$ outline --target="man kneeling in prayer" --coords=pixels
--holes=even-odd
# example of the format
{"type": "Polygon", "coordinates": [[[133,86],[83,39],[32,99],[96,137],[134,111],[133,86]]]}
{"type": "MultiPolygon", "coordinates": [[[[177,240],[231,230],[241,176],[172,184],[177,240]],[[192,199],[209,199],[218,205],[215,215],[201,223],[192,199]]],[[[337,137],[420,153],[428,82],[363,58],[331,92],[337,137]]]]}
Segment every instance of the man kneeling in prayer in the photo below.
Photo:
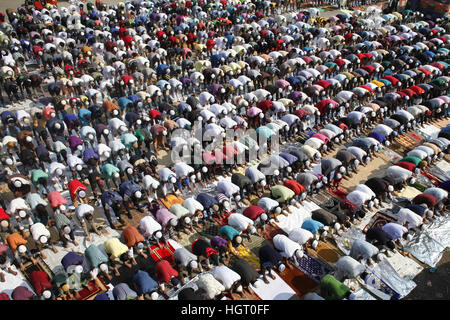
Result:
{"type": "Polygon", "coordinates": [[[343,256],[339,258],[334,267],[336,271],[336,278],[340,280],[340,281],[344,281],[346,279],[353,279],[357,277],[366,270],[365,266],[353,258],[349,256],[343,256]]]}
{"type": "Polygon", "coordinates": [[[373,264],[373,260],[377,261],[377,262],[381,260],[381,256],[379,254],[379,249],[375,246],[364,240],[358,240],[358,239],[354,241],[349,255],[353,258],[358,261],[360,261],[364,258],[367,262],[367,265],[372,266],[373,264]]]}
{"type": "Polygon", "coordinates": [[[274,247],[278,250],[283,258],[285,264],[289,269],[293,269],[291,265],[288,261],[288,259],[293,259],[294,264],[298,265],[299,263],[297,259],[301,259],[303,257],[304,253],[301,246],[296,242],[292,240],[286,236],[282,234],[276,234],[273,238],[274,247]]]}
{"type": "Polygon", "coordinates": [[[280,253],[275,250],[271,245],[265,245],[259,249],[260,272],[263,276],[263,279],[266,284],[270,283],[266,276],[266,270],[272,279],[276,279],[275,275],[272,273],[272,269],[276,266],[279,272],[283,272],[286,266],[282,262],[283,258],[280,253]]]}
{"type": "Polygon", "coordinates": [[[239,274],[241,278],[241,285],[243,286],[243,290],[247,290],[251,295],[253,290],[249,287],[251,283],[256,289],[258,286],[257,281],[259,277],[258,273],[246,260],[237,258],[232,263],[230,267],[231,269],[239,274]]]}
{"type": "Polygon", "coordinates": [[[211,273],[214,277],[216,279],[225,287],[225,294],[228,294],[231,299],[233,299],[233,292],[238,293],[243,298],[243,288],[241,284],[241,276],[237,273],[231,269],[226,266],[217,266],[212,269],[211,273]]]}
{"type": "Polygon", "coordinates": [[[198,265],[197,258],[197,256],[196,256],[183,247],[179,248],[174,251],[174,261],[177,267],[177,268],[179,275],[179,279],[182,285],[186,284],[185,283],[184,276],[184,270],[187,269],[190,278],[194,277],[193,271],[197,269],[198,265]]]}

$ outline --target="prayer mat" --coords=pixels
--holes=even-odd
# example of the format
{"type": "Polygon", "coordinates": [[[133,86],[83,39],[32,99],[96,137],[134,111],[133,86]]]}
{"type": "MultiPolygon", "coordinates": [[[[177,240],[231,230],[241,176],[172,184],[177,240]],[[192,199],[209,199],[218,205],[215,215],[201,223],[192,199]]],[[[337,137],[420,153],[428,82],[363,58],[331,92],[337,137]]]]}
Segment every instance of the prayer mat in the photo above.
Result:
{"type": "Polygon", "coordinates": [[[232,212],[232,211],[229,212],[224,214],[223,217],[218,217],[218,216],[215,212],[213,215],[214,222],[215,221],[221,226],[227,225],[228,223],[228,218],[232,212]]]}
{"type": "Polygon", "coordinates": [[[90,286],[89,287],[85,286],[80,290],[78,292],[79,298],[75,299],[75,295],[72,299],[66,296],[60,300],[93,300],[96,296],[109,290],[106,288],[106,284],[105,282],[101,276],[97,276],[97,281],[93,280],[89,281],[90,286]]]}
{"type": "Polygon", "coordinates": [[[415,188],[421,192],[424,192],[427,188],[428,190],[429,186],[427,186],[421,183],[417,182],[411,185],[410,183],[411,186],[415,188]]]}
{"type": "Polygon", "coordinates": [[[401,191],[396,193],[397,196],[406,198],[411,199],[420,194],[422,193],[417,189],[414,186],[414,185],[409,184],[408,186],[404,187],[401,191]]]}
{"type": "MultiPolygon", "coordinates": [[[[366,271],[369,275],[369,277],[365,279],[364,284],[365,285],[371,288],[374,288],[389,296],[391,301],[392,300],[399,300],[401,297],[399,293],[398,293],[384,281],[377,275],[376,275],[372,269],[366,267],[366,271]]],[[[373,294],[377,295],[376,292],[373,294]]]]}
{"type": "Polygon", "coordinates": [[[23,273],[30,284],[32,282],[31,281],[30,277],[32,272],[35,271],[41,271],[46,272],[50,279],[52,279],[54,275],[53,273],[43,259],[40,256],[35,258],[36,262],[37,262],[35,266],[31,261],[27,263],[24,264],[25,273],[24,271],[23,273]]]}
{"type": "Polygon", "coordinates": [[[237,247],[232,246],[230,252],[234,255],[238,257],[247,261],[251,266],[257,270],[261,269],[260,268],[260,261],[257,255],[251,251],[248,247],[241,244],[237,247]]]}
{"type": "Polygon", "coordinates": [[[246,290],[243,291],[243,296],[240,296],[240,294],[234,293],[233,296],[233,300],[237,301],[244,300],[263,300],[249,287],[252,293],[250,293],[246,290]]]}
{"type": "Polygon", "coordinates": [[[376,227],[380,228],[386,224],[392,222],[396,222],[397,220],[396,218],[386,213],[384,213],[380,211],[378,211],[372,218],[370,222],[362,229],[363,233],[366,233],[368,229],[376,227]]]}
{"type": "MultiPolygon", "coordinates": [[[[303,296],[308,293],[317,290],[318,287],[318,283],[306,274],[301,271],[295,267],[290,268],[286,266],[285,270],[281,273],[277,272],[280,276],[295,292],[299,297],[303,296]]],[[[269,281],[273,280],[268,276],[269,281]]]]}
{"type": "Polygon", "coordinates": [[[341,255],[329,245],[323,241],[319,241],[316,251],[317,256],[319,257],[328,263],[329,263],[333,264],[337,262],[340,256],[341,255]]]}
{"type": "Polygon", "coordinates": [[[449,162],[445,160],[441,160],[437,162],[436,163],[436,164],[426,171],[430,174],[431,174],[438,179],[442,181],[445,181],[450,179],[450,162],[449,162]]]}
{"type": "Polygon", "coordinates": [[[273,226],[272,224],[266,224],[264,227],[263,231],[261,231],[260,235],[264,238],[268,240],[274,239],[273,238],[274,236],[278,234],[286,234],[282,229],[277,226],[273,226]]]}
{"type": "Polygon", "coordinates": [[[429,181],[435,186],[437,186],[444,181],[440,179],[435,175],[430,172],[421,172],[422,175],[429,179],[429,181]]]}
{"type": "Polygon", "coordinates": [[[150,253],[152,258],[157,262],[164,259],[165,260],[172,264],[174,263],[173,256],[173,254],[175,250],[170,243],[167,243],[167,245],[160,248],[156,245],[152,245],[150,248],[150,253]]]}
{"type": "Polygon", "coordinates": [[[130,210],[132,218],[130,220],[127,215],[122,215],[122,219],[125,223],[124,225],[120,225],[120,223],[117,223],[115,227],[120,226],[124,227],[129,226],[133,226],[137,228],[139,228],[140,222],[140,220],[146,216],[151,215],[150,211],[148,210],[147,206],[143,206],[141,207],[142,211],[137,210],[133,209],[130,210]]]}
{"type": "Polygon", "coordinates": [[[418,144],[418,141],[415,140],[410,137],[406,134],[407,135],[400,135],[396,138],[396,142],[402,146],[402,147],[412,149],[418,144]]]}
{"type": "Polygon", "coordinates": [[[420,136],[420,135],[413,131],[408,133],[408,137],[413,140],[417,142],[415,143],[419,143],[423,141],[424,139],[424,138],[420,136]]]}
{"type": "Polygon", "coordinates": [[[257,281],[257,287],[250,285],[253,291],[263,300],[287,300],[293,297],[296,293],[291,286],[286,283],[276,272],[273,272],[275,279],[268,277],[269,282],[267,285],[263,280],[261,275],[257,281]]]}
{"type": "Polygon", "coordinates": [[[219,231],[221,227],[217,222],[213,221],[209,221],[208,223],[207,221],[207,226],[201,229],[203,230],[197,233],[203,236],[210,237],[212,237],[217,236],[219,231]]]}
{"type": "Polygon", "coordinates": [[[386,158],[394,163],[398,161],[403,157],[392,150],[387,148],[384,148],[383,153],[386,158]]]}
{"type": "Polygon", "coordinates": [[[159,198],[159,202],[160,201],[165,205],[167,209],[170,209],[172,205],[177,204],[183,205],[184,199],[178,196],[171,194],[164,198],[159,198]]]}
{"type": "Polygon", "coordinates": [[[340,186],[337,189],[329,188],[327,190],[329,193],[335,196],[340,199],[345,199],[348,194],[348,192],[344,190],[344,187],[340,186]]]}
{"type": "Polygon", "coordinates": [[[324,276],[328,274],[334,275],[334,270],[326,264],[322,262],[318,259],[306,254],[305,253],[301,259],[297,259],[298,263],[296,266],[298,269],[307,275],[312,279],[319,283],[324,276]]]}

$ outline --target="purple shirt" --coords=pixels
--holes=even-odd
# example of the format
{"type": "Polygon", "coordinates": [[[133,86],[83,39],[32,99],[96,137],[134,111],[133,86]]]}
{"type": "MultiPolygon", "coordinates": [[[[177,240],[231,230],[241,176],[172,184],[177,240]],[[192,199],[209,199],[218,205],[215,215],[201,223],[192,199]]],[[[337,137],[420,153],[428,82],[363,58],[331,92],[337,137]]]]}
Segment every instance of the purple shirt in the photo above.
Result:
{"type": "Polygon", "coordinates": [[[177,219],[177,217],[172,213],[168,210],[164,208],[160,209],[156,212],[156,219],[162,226],[166,226],[172,218],[173,219],[177,219]]]}
{"type": "Polygon", "coordinates": [[[217,248],[223,246],[221,245],[225,245],[229,242],[228,241],[219,236],[216,236],[211,239],[211,245],[213,248],[217,248]]]}

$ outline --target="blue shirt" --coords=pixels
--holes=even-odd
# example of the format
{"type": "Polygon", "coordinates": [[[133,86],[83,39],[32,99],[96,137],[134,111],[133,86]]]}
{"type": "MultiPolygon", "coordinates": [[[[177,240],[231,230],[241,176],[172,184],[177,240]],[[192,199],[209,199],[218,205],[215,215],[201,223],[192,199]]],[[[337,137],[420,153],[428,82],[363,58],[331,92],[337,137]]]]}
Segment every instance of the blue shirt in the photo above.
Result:
{"type": "Polygon", "coordinates": [[[138,292],[140,295],[143,294],[150,293],[156,289],[158,285],[158,283],[152,278],[150,276],[147,272],[140,270],[139,269],[135,275],[134,274],[133,280],[135,284],[136,284],[138,288],[138,292]]]}
{"type": "Polygon", "coordinates": [[[204,193],[199,193],[201,194],[197,195],[196,200],[201,203],[204,208],[209,208],[218,203],[216,199],[212,196],[208,194],[204,193]]]}
{"type": "Polygon", "coordinates": [[[307,220],[305,220],[302,225],[302,228],[309,231],[314,234],[315,233],[325,225],[320,222],[315,220],[309,219],[307,220]]]}

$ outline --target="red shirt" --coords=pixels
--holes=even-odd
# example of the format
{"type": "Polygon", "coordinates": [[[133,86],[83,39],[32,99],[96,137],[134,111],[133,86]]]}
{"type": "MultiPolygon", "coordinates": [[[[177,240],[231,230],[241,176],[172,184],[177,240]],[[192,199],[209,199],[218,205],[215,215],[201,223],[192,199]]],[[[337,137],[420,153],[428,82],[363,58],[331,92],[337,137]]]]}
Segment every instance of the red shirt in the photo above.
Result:
{"type": "Polygon", "coordinates": [[[339,59],[335,59],[334,61],[339,67],[343,67],[341,66],[345,65],[345,61],[341,59],[337,58],[339,59]]]}
{"type": "Polygon", "coordinates": [[[439,201],[437,198],[430,194],[427,194],[423,193],[419,195],[418,195],[413,199],[413,203],[416,204],[420,204],[424,203],[427,204],[428,208],[431,208],[435,206],[439,201]]]}
{"type": "Polygon", "coordinates": [[[392,76],[385,76],[381,78],[384,79],[385,79],[391,82],[395,85],[396,85],[399,80],[396,78],[392,76]]]}
{"type": "Polygon", "coordinates": [[[374,72],[376,68],[373,66],[367,65],[363,65],[365,66],[361,66],[361,70],[362,69],[370,73],[373,73],[374,72]]]}
{"type": "Polygon", "coordinates": [[[188,33],[187,36],[187,40],[188,38],[187,42],[190,44],[194,43],[196,41],[197,37],[196,35],[192,33],[188,33]]]}
{"type": "Polygon", "coordinates": [[[149,110],[149,116],[153,119],[154,119],[158,116],[161,116],[161,114],[158,110],[152,109],[153,110],[149,110]]]}
{"type": "Polygon", "coordinates": [[[423,68],[418,68],[418,70],[424,73],[427,77],[430,76],[431,72],[430,73],[427,69],[423,68]]]}
{"type": "Polygon", "coordinates": [[[9,220],[9,216],[2,207],[1,209],[0,207],[0,220],[9,220]]]}
{"type": "Polygon", "coordinates": [[[70,195],[73,201],[75,198],[76,200],[77,192],[82,190],[85,191],[87,187],[78,180],[73,180],[68,183],[68,188],[70,192],[70,195]]]}
{"type": "Polygon", "coordinates": [[[421,94],[425,92],[425,90],[424,90],[418,86],[415,85],[408,88],[409,89],[413,91],[417,94],[421,94]]]}
{"type": "Polygon", "coordinates": [[[264,211],[263,209],[257,206],[252,205],[252,206],[247,207],[243,212],[243,215],[247,217],[252,220],[254,220],[258,218],[264,211]]]}
{"type": "Polygon", "coordinates": [[[402,161],[400,161],[396,163],[396,165],[401,167],[410,171],[413,171],[416,167],[417,166],[413,163],[402,161]]]}
{"type": "Polygon", "coordinates": [[[369,86],[365,85],[361,85],[360,87],[370,92],[371,93],[373,93],[372,87],[371,89],[369,86]]]}
{"type": "Polygon", "coordinates": [[[208,52],[209,50],[210,52],[216,43],[216,41],[209,39],[208,41],[207,39],[206,45],[208,52]]]}
{"type": "Polygon", "coordinates": [[[125,84],[125,85],[129,85],[128,84],[133,78],[127,75],[123,75],[121,78],[121,80],[123,80],[125,84]]]}
{"type": "Polygon", "coordinates": [[[294,180],[288,180],[284,182],[284,186],[285,186],[293,191],[297,195],[299,195],[306,191],[306,189],[298,182],[294,180]]]}
{"type": "Polygon", "coordinates": [[[126,48],[130,48],[133,41],[134,43],[135,41],[135,39],[134,38],[130,36],[125,36],[127,37],[124,37],[123,41],[124,41],[126,48]]]}
{"type": "Polygon", "coordinates": [[[155,273],[156,277],[159,282],[165,283],[170,281],[172,277],[178,277],[178,273],[170,264],[167,260],[161,260],[156,263],[155,269],[155,273]]]}
{"type": "Polygon", "coordinates": [[[265,113],[272,107],[273,103],[272,101],[268,100],[262,100],[257,104],[257,108],[261,109],[263,113],[265,113]]]}
{"type": "Polygon", "coordinates": [[[332,84],[329,82],[324,80],[320,80],[315,83],[315,84],[320,86],[324,88],[325,89],[326,89],[332,84]]]}
{"type": "Polygon", "coordinates": [[[48,275],[44,272],[39,270],[40,271],[33,271],[30,276],[30,279],[34,289],[37,295],[41,296],[43,291],[51,289],[52,285],[49,280],[49,279],[48,275]]]}

